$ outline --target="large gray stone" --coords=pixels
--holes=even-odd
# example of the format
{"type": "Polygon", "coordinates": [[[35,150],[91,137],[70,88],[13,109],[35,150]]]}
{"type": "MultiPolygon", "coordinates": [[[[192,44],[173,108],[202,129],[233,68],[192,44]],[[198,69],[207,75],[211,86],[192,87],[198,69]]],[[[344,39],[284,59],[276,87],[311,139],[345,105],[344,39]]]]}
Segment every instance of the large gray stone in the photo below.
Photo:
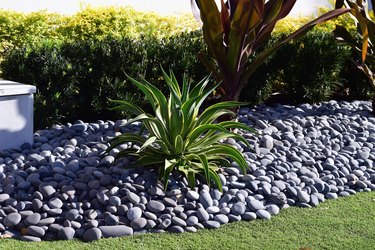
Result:
{"type": "Polygon", "coordinates": [[[91,228],[87,230],[86,230],[82,237],[83,241],[89,242],[97,240],[101,238],[102,236],[102,231],[100,229],[96,228],[91,228]]]}
{"type": "Polygon", "coordinates": [[[101,231],[104,238],[114,237],[118,237],[130,235],[133,235],[133,229],[130,227],[123,225],[118,225],[114,226],[100,226],[99,228],[101,231]]]}

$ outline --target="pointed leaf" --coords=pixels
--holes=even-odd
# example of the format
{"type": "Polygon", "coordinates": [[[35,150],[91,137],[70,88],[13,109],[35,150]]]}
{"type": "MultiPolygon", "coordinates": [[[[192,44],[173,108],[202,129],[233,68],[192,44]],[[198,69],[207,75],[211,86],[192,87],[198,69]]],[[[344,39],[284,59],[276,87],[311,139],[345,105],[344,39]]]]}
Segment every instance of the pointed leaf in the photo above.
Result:
{"type": "Polygon", "coordinates": [[[165,163],[164,167],[163,176],[164,192],[166,192],[168,184],[168,180],[170,175],[172,171],[176,165],[178,163],[169,161],[166,159],[165,158],[165,163]]]}
{"type": "Polygon", "coordinates": [[[117,110],[121,111],[130,112],[136,115],[138,115],[144,113],[144,111],[139,107],[138,106],[126,101],[118,100],[111,100],[110,98],[110,102],[119,105],[111,108],[109,109],[112,110],[117,110]]]}
{"type": "Polygon", "coordinates": [[[212,179],[216,185],[219,191],[222,192],[222,183],[220,179],[220,178],[216,172],[211,169],[209,169],[209,173],[210,179],[212,179]]]}
{"type": "Polygon", "coordinates": [[[181,136],[179,135],[178,134],[175,140],[175,154],[179,155],[183,153],[185,149],[184,141],[183,140],[181,136]]]}
{"type": "Polygon", "coordinates": [[[192,11],[194,16],[199,23],[202,24],[202,21],[200,15],[200,11],[198,7],[197,2],[196,0],[190,0],[191,4],[192,11]]]}
{"type": "Polygon", "coordinates": [[[153,144],[157,139],[155,136],[152,136],[148,138],[143,144],[137,152],[138,153],[142,151],[148,147],[149,146],[153,144]]]}

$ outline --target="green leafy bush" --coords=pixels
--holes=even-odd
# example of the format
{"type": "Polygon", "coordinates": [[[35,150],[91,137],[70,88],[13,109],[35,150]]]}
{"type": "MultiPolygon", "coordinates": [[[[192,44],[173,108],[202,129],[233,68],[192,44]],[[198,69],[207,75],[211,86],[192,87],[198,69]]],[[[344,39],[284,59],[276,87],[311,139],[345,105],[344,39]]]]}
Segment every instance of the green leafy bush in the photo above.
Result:
{"type": "Polygon", "coordinates": [[[130,39],[114,40],[109,38],[100,42],[87,41],[79,43],[63,43],[59,41],[52,41],[46,42],[37,47],[13,50],[2,63],[5,78],[37,86],[38,92],[35,98],[35,128],[41,128],[56,123],[81,119],[88,121],[113,118],[114,114],[107,111],[108,103],[108,98],[126,98],[127,95],[137,99],[137,94],[126,84],[125,77],[125,72],[143,72],[146,53],[141,43],[137,43],[130,39]]]}
{"type": "Polygon", "coordinates": [[[110,7],[104,8],[87,8],[70,17],[66,17],[65,23],[56,28],[56,31],[66,38],[76,40],[96,39],[100,40],[108,36],[119,37],[127,37],[138,38],[148,36],[161,38],[162,37],[169,37],[178,33],[197,29],[198,27],[197,23],[195,23],[190,15],[186,15],[178,17],[170,16],[164,17],[152,12],[143,12],[137,11],[130,7],[122,7],[118,8],[110,7]]]}
{"type": "Polygon", "coordinates": [[[49,40],[40,44],[11,50],[5,55],[5,59],[1,64],[4,78],[29,84],[35,85],[38,90],[35,102],[35,128],[41,128],[56,123],[62,123],[79,119],[87,121],[95,121],[99,119],[114,119],[119,116],[112,112],[107,112],[109,105],[108,99],[123,99],[130,98],[143,107],[147,108],[138,91],[131,87],[126,79],[125,73],[140,77],[152,79],[159,88],[166,92],[167,88],[163,81],[162,72],[155,67],[171,65],[180,80],[184,73],[192,72],[191,77],[203,77],[207,72],[195,62],[196,51],[204,48],[198,37],[194,40],[190,35],[184,34],[170,38],[161,39],[151,38],[136,39],[126,38],[117,39],[112,37],[108,37],[99,41],[90,40],[77,42],[63,42],[59,40],[49,40]]]}
{"type": "MultiPolygon", "coordinates": [[[[147,15],[131,10],[101,9],[89,9],[71,17],[67,17],[41,12],[30,14],[22,14],[0,10],[0,47],[6,50],[0,54],[0,77],[34,85],[38,88],[35,103],[35,127],[39,129],[57,123],[71,122],[80,119],[88,122],[100,119],[113,119],[120,118],[119,114],[108,111],[109,105],[108,98],[117,99],[130,99],[146,110],[151,109],[137,89],[133,88],[125,74],[147,79],[155,84],[165,94],[169,93],[159,66],[170,68],[174,72],[178,81],[182,81],[182,77],[185,73],[192,79],[202,79],[208,72],[197,59],[197,51],[203,51],[207,56],[207,49],[202,37],[202,29],[181,32],[187,22],[187,30],[193,29],[191,23],[196,21],[191,17],[183,17],[181,22],[173,23],[164,30],[158,28],[156,16],[151,15],[149,21],[147,15]],[[138,33],[150,21],[157,32],[148,32],[138,33]]],[[[299,42],[292,43],[281,49],[265,61],[249,79],[241,93],[241,99],[254,103],[265,102],[275,91],[294,96],[306,97],[298,100],[315,102],[335,96],[339,93],[340,97],[349,93],[345,98],[357,99],[368,98],[372,91],[365,85],[369,83],[359,72],[354,72],[350,54],[344,45],[337,45],[327,33],[332,32],[331,22],[319,26],[299,42]]],[[[288,21],[278,25],[269,44],[260,47],[258,53],[271,46],[281,36],[295,29],[288,21]]],[[[301,19],[301,25],[310,19],[301,19]]],[[[259,54],[255,54],[249,59],[252,60],[259,54]]]]}
{"type": "Polygon", "coordinates": [[[192,88],[185,76],[182,81],[182,90],[172,72],[169,76],[163,71],[164,78],[170,92],[168,98],[155,86],[144,80],[140,82],[134,79],[130,78],[133,83],[141,90],[152,105],[153,114],[145,113],[141,108],[126,101],[115,101],[118,106],[114,109],[133,112],[137,117],[128,121],[128,124],[141,121],[148,133],[144,136],[126,133],[118,136],[111,140],[107,152],[120,145],[129,142],[140,144],[140,149],[129,148],[120,152],[116,157],[133,156],[138,160],[130,167],[147,166],[159,169],[159,179],[164,181],[164,189],[167,189],[168,180],[172,171],[177,170],[185,175],[191,188],[195,186],[195,175],[203,176],[209,186],[212,180],[221,191],[222,184],[217,172],[220,166],[231,166],[226,157],[232,158],[245,174],[247,165],[241,153],[235,148],[229,145],[219,143],[219,141],[228,138],[234,138],[248,145],[247,141],[241,136],[228,130],[236,128],[248,131],[255,131],[240,123],[232,121],[213,123],[218,117],[233,113],[227,109],[244,104],[237,102],[224,102],[215,104],[207,108],[199,115],[200,107],[208,96],[218,85],[206,89],[210,79],[204,78],[192,88]]]}
{"type": "Polygon", "coordinates": [[[276,71],[278,80],[284,85],[280,91],[291,97],[296,102],[317,102],[329,100],[339,89],[342,84],[341,74],[346,60],[349,58],[349,51],[343,46],[338,44],[330,33],[322,32],[316,30],[302,38],[301,40],[286,44],[284,49],[280,50],[273,58],[273,62],[279,65],[272,65],[276,71]]]}
{"type": "Polygon", "coordinates": [[[90,39],[95,40],[99,40],[104,39],[109,36],[119,38],[125,37],[136,38],[147,36],[162,38],[197,29],[198,25],[194,20],[191,15],[187,15],[178,17],[165,17],[152,13],[147,13],[136,11],[129,7],[120,8],[108,7],[106,8],[87,8],[71,16],[67,16],[48,13],[43,11],[26,14],[12,11],[8,11],[0,9],[0,53],[15,47],[22,47],[26,45],[39,43],[44,39],[60,39],[68,42],[81,41],[90,39]]]}

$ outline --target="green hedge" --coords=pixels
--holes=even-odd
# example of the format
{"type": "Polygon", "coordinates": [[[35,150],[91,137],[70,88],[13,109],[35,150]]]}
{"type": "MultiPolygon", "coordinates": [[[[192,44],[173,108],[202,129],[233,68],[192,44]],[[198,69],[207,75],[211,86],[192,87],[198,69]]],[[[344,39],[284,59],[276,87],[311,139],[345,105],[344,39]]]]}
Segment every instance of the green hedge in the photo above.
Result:
{"type": "Polygon", "coordinates": [[[139,94],[127,79],[126,74],[136,78],[144,77],[155,84],[161,89],[165,89],[160,68],[172,69],[179,78],[184,74],[188,74],[192,78],[196,79],[203,78],[207,73],[203,67],[197,63],[196,52],[204,49],[200,33],[195,34],[196,38],[192,39],[193,34],[182,33],[178,36],[160,39],[150,38],[136,39],[128,38],[116,39],[112,37],[108,37],[100,41],[91,40],[67,43],[59,40],[52,40],[46,41],[36,46],[14,49],[7,53],[1,65],[4,78],[34,85],[39,89],[35,97],[35,126],[39,128],[47,126],[53,123],[72,121],[79,119],[87,121],[94,121],[100,119],[113,119],[120,116],[108,110],[111,106],[108,99],[130,99],[146,106],[139,94]]]}
{"type": "MultiPolygon", "coordinates": [[[[126,78],[126,74],[136,78],[143,77],[163,90],[167,90],[164,85],[160,67],[173,70],[177,77],[181,78],[184,73],[194,80],[198,80],[209,74],[197,58],[197,52],[206,50],[200,30],[186,32],[182,32],[184,24],[173,19],[160,30],[157,23],[151,25],[152,33],[146,30],[140,31],[146,22],[163,22],[158,16],[140,14],[132,17],[113,9],[103,10],[88,10],[71,17],[67,17],[38,13],[8,17],[12,22],[0,23],[9,30],[0,30],[0,38],[3,44],[11,44],[2,55],[2,61],[0,65],[1,77],[37,86],[38,92],[35,97],[35,127],[41,128],[57,123],[71,122],[80,119],[88,122],[100,119],[118,119],[122,115],[110,111],[109,99],[130,99],[147,109],[147,103],[126,78]],[[20,24],[27,16],[30,26],[20,24]],[[131,20],[142,20],[133,27],[131,20]]],[[[284,95],[289,102],[316,102],[335,98],[367,99],[372,93],[368,79],[353,67],[349,48],[337,43],[330,32],[332,24],[327,24],[311,31],[305,38],[288,44],[278,51],[263,64],[249,80],[241,95],[241,99],[253,103],[260,103],[268,100],[272,93],[279,92],[284,95]]],[[[275,33],[270,44],[278,40],[285,33],[275,33]]],[[[289,30],[290,26],[281,26],[279,30],[289,30]]],[[[6,12],[0,12],[0,22],[4,17],[6,12]]]]}
{"type": "Polygon", "coordinates": [[[198,28],[198,23],[189,15],[178,17],[166,17],[160,16],[154,13],[147,12],[147,13],[136,11],[130,7],[107,7],[103,8],[87,8],[71,16],[67,16],[48,13],[43,11],[26,14],[12,11],[8,11],[0,9],[0,53],[6,50],[27,45],[40,43],[43,39],[60,39],[68,42],[77,41],[81,41],[89,39],[99,40],[104,39],[109,36],[120,38],[125,37],[138,38],[146,36],[157,37],[168,37],[183,32],[194,30],[198,28]]]}

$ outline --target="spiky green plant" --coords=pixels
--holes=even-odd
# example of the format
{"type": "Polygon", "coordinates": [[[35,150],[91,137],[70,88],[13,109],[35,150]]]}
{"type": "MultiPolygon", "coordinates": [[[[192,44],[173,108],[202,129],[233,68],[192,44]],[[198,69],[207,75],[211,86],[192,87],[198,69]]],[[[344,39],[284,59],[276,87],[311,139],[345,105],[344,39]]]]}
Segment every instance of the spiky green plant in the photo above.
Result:
{"type": "Polygon", "coordinates": [[[223,115],[235,115],[228,109],[245,104],[240,102],[228,101],[215,104],[207,108],[201,113],[198,113],[205,99],[213,92],[217,85],[206,89],[209,82],[209,77],[204,78],[193,88],[184,76],[181,89],[173,73],[167,74],[163,71],[165,80],[170,92],[169,97],[165,97],[163,93],[150,83],[145,80],[140,82],[130,77],[130,79],[145,95],[151,104],[154,114],[148,114],[134,104],[124,101],[114,101],[117,105],[115,109],[134,113],[137,117],[128,121],[128,124],[141,121],[148,133],[140,134],[125,133],[112,139],[108,151],[124,143],[130,142],[141,145],[139,149],[129,148],[122,151],[116,157],[134,156],[138,159],[130,167],[146,166],[158,169],[159,173],[159,180],[163,181],[164,186],[166,190],[169,177],[172,171],[180,171],[186,176],[189,186],[194,188],[197,175],[203,176],[209,186],[212,180],[221,191],[222,185],[217,171],[222,167],[230,166],[229,158],[233,159],[239,166],[243,172],[246,172],[247,164],[241,153],[232,146],[220,143],[220,141],[229,138],[233,138],[244,143],[249,146],[248,142],[240,135],[231,131],[231,129],[242,129],[246,131],[256,132],[252,129],[236,121],[214,122],[217,118],[223,115]]]}

